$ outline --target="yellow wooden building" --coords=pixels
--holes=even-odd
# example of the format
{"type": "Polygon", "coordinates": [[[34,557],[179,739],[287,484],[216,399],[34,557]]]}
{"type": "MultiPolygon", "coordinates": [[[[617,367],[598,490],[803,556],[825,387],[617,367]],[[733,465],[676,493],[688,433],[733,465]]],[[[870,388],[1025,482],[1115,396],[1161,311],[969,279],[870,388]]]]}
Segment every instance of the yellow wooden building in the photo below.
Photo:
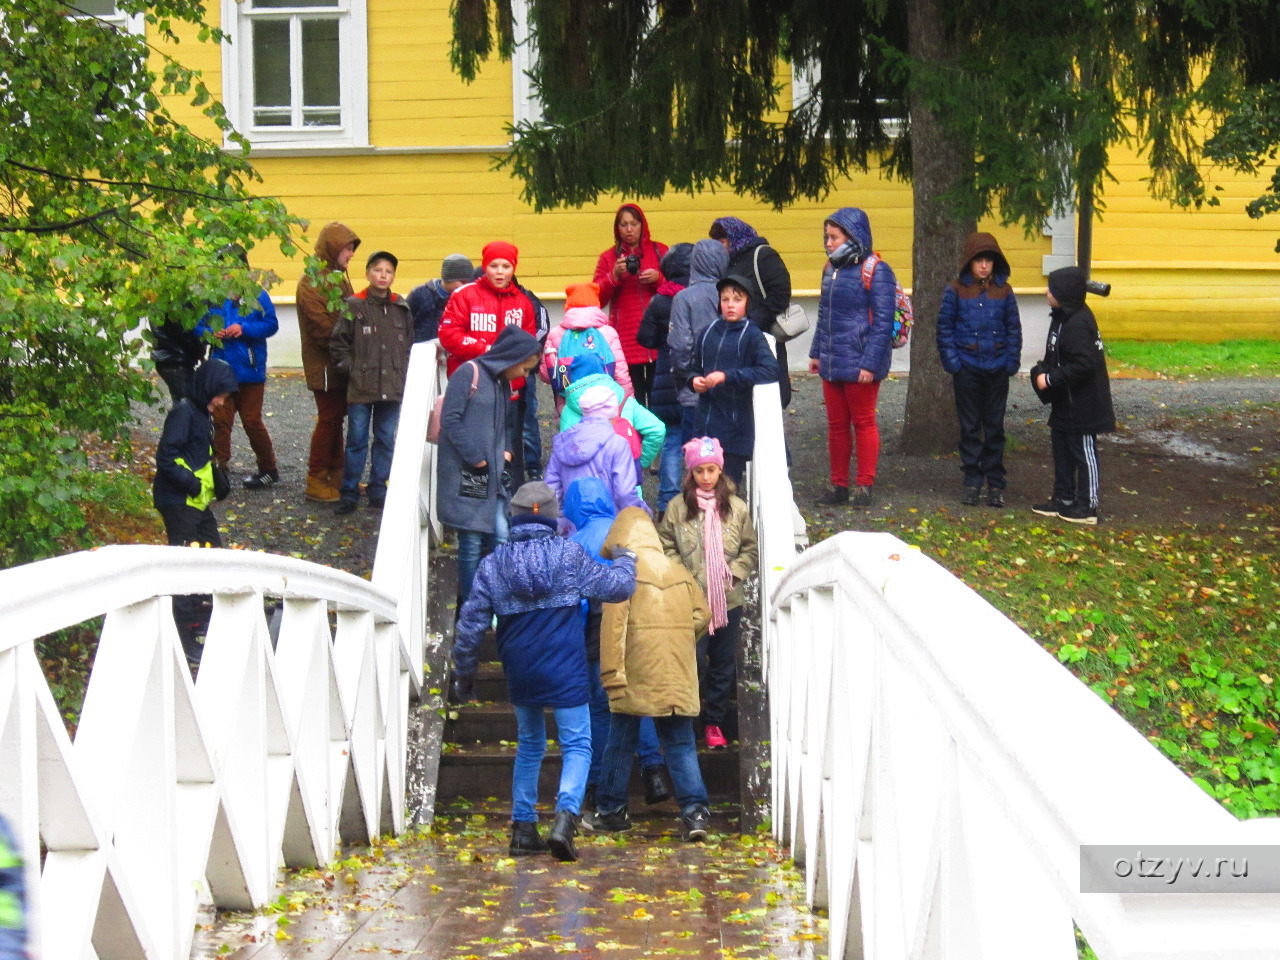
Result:
{"type": "MultiPolygon", "coordinates": [[[[511,64],[493,60],[470,86],[450,71],[448,0],[211,0],[208,15],[234,38],[224,49],[190,39],[171,49],[183,63],[201,69],[253,146],[252,159],[263,177],[262,192],[283,198],[291,211],[311,221],[310,240],[328,220],[342,220],[362,236],[365,250],[388,249],[401,258],[396,288],[403,292],[434,276],[444,255],[460,251],[477,260],[484,242],[511,239],[521,251],[518,273],[523,284],[554,300],[568,283],[589,277],[600,252],[611,244],[613,213],[622,197],[581,209],[536,213],[519,199],[520,184],[493,165],[507,143],[506,125],[537,110],[524,80],[525,46],[511,64]]],[[[1261,181],[1223,175],[1220,207],[1190,213],[1149,198],[1141,159],[1127,156],[1112,168],[1119,182],[1107,186],[1105,218],[1094,228],[1094,276],[1113,282],[1115,292],[1100,314],[1109,337],[1221,339],[1280,335],[1280,256],[1273,252],[1280,222],[1248,220],[1242,207],[1262,189],[1261,181]]],[[[822,221],[837,206],[856,205],[868,211],[877,248],[909,284],[912,213],[910,187],[872,173],[851,178],[822,203],[799,202],[780,213],[725,191],[643,203],[656,239],[668,243],[702,239],[715,216],[736,215],[748,221],[783,254],[798,292],[816,289],[823,264],[822,221]]],[[[1043,290],[1046,269],[1072,262],[1074,219],[1066,216],[1029,239],[1018,229],[983,225],[997,234],[1014,268],[1014,286],[1029,292],[1043,290]]],[[[302,264],[265,251],[254,255],[254,266],[274,268],[285,280],[272,296],[289,301],[302,264]]],[[[216,134],[191,106],[173,102],[175,115],[216,134]]]]}

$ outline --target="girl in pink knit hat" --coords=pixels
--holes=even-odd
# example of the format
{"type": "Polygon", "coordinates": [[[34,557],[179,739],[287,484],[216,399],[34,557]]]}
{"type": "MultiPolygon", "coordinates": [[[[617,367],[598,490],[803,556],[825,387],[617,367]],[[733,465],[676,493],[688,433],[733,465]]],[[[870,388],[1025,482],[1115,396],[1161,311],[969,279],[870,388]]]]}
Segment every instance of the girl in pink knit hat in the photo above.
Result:
{"type": "Polygon", "coordinates": [[[712,616],[708,630],[698,641],[698,659],[706,746],[713,749],[728,746],[723,727],[736,678],[735,659],[743,600],[742,584],[756,570],[757,542],[748,507],[737,495],[733,481],[724,473],[724,452],[718,439],[697,436],[682,447],[687,471],[680,496],[670,501],[658,529],[665,553],[685,566],[693,574],[706,595],[712,616]]]}

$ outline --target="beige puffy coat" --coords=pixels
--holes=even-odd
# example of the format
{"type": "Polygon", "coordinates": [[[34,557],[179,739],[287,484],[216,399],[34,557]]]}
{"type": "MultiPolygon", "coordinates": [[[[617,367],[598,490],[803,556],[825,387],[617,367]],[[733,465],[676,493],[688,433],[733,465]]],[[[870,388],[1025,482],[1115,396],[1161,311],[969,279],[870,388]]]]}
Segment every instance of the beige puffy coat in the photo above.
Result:
{"type": "MultiPolygon", "coordinates": [[[[704,592],[706,588],[706,576],[703,552],[703,518],[701,510],[690,518],[682,493],[671,500],[658,527],[662,546],[667,556],[680,562],[694,575],[704,592]]],[[[733,587],[726,593],[727,609],[735,609],[743,604],[742,583],[756,569],[758,553],[757,538],[747,505],[740,497],[732,496],[730,500],[730,515],[722,522],[726,563],[733,578],[733,587]]]]}
{"type": "Polygon", "coordinates": [[[684,567],[664,554],[654,524],[643,510],[633,507],[624,509],[615,520],[602,551],[608,557],[614,545],[628,548],[636,554],[636,589],[628,601],[604,604],[601,631],[601,679],[610,699],[611,712],[642,716],[698,716],[700,708],[695,644],[711,617],[702,589],[684,567]]]}

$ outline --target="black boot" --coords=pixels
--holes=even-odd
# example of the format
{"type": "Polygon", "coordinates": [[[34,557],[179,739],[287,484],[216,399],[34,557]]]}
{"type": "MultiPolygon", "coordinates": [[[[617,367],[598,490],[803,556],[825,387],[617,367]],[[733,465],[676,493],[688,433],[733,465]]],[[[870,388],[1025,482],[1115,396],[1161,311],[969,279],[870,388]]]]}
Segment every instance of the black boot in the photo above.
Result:
{"type": "Polygon", "coordinates": [[[849,488],[846,486],[833,486],[829,491],[819,496],[817,502],[821,505],[839,505],[848,503],[849,499],[849,488]]]}
{"type": "Polygon", "coordinates": [[[665,767],[658,765],[646,768],[641,772],[645,788],[644,804],[651,805],[658,804],[670,799],[671,795],[663,775],[665,767]]]}
{"type": "Polygon", "coordinates": [[[514,857],[545,853],[550,849],[547,843],[538,833],[536,823],[513,821],[509,849],[509,854],[514,857]]]}
{"type": "Polygon", "coordinates": [[[567,810],[559,810],[556,814],[553,826],[548,836],[548,843],[552,856],[563,862],[572,862],[578,860],[574,838],[577,834],[578,816],[567,810]]]}

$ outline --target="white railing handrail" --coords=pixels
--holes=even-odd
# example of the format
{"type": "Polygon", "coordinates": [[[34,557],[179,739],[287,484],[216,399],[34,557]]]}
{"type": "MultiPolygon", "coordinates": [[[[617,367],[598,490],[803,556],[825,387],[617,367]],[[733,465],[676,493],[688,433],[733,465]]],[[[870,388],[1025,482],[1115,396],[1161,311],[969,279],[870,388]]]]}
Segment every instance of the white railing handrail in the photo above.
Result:
{"type": "Polygon", "coordinates": [[[364,841],[405,827],[408,698],[422,686],[431,536],[440,530],[434,514],[434,448],[426,442],[427,420],[443,381],[435,342],[414,346],[371,582],[320,564],[250,551],[154,546],[112,546],[0,571],[0,803],[26,855],[32,949],[41,956],[173,959],[188,954],[200,902],[238,909],[260,907],[274,897],[279,867],[328,864],[342,841],[364,841]],[[70,738],[35,651],[37,638],[100,616],[104,621],[74,743],[70,738]],[[193,682],[172,614],[172,595],[211,594],[214,603],[198,675],[193,682]],[[267,624],[266,597],[280,598],[279,619],[267,624]]]}
{"type": "Polygon", "coordinates": [[[803,553],[782,576],[767,603],[772,617],[769,685],[773,715],[774,830],[805,860],[809,898],[831,911],[830,956],[844,955],[846,937],[856,937],[865,957],[915,956],[920,944],[943,937],[941,955],[994,957],[1075,956],[1073,920],[1102,960],[1153,957],[1272,957],[1280,938],[1280,895],[1080,893],[1080,849],[1082,844],[1248,844],[1280,841],[1280,822],[1237,821],[1038,644],[945,569],[889,534],[840,534],[803,553]]]}
{"type": "Polygon", "coordinates": [[[199,593],[259,592],[266,596],[322,599],[341,606],[371,610],[384,623],[396,620],[396,597],[365,580],[344,571],[285,556],[249,551],[222,549],[197,550],[147,545],[116,545],[52,558],[0,571],[0,651],[153,597],[194,591],[193,583],[199,584],[199,593]],[[69,586],[95,584],[94,590],[69,590],[69,586]]]}

